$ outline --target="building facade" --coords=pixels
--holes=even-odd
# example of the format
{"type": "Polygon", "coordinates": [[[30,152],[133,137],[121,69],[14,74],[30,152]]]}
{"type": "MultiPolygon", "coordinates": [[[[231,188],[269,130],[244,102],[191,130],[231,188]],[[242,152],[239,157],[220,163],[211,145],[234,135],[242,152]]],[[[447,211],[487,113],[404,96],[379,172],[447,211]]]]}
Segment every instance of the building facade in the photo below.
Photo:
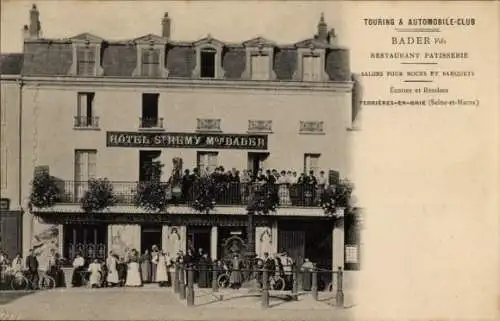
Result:
{"type": "MultiPolygon", "coordinates": [[[[319,175],[322,170],[331,181],[349,176],[349,143],[353,118],[353,99],[348,50],[336,46],[334,32],[328,29],[323,17],[319,21],[316,35],[299,43],[284,45],[259,37],[237,43],[227,43],[209,35],[197,41],[177,41],[170,33],[171,20],[166,13],[162,21],[161,35],[150,34],[125,41],[110,41],[85,32],[67,39],[40,39],[40,14],[35,5],[30,12],[30,25],[25,27],[24,50],[18,75],[10,81],[3,75],[2,90],[6,86],[8,102],[2,101],[2,109],[12,114],[13,126],[7,128],[7,159],[8,170],[2,162],[2,175],[13,181],[11,199],[24,210],[22,241],[23,253],[33,247],[43,259],[53,247],[68,258],[78,250],[91,257],[104,257],[109,250],[121,252],[134,248],[142,251],[156,244],[170,253],[189,248],[202,248],[214,258],[245,249],[247,219],[245,198],[241,193],[245,186],[237,185],[237,196],[224,195],[209,214],[196,212],[187,201],[169,205],[165,212],[149,212],[134,205],[132,199],[137,182],[147,180],[145,165],[153,161],[163,163],[162,181],[168,181],[174,169],[174,160],[182,159],[181,170],[213,171],[217,167],[238,171],[266,169],[319,175]],[[88,188],[88,180],[104,177],[111,182],[117,203],[104,211],[85,213],[78,202],[88,188]],[[29,203],[33,177],[39,172],[46,172],[56,180],[62,195],[53,207],[39,208],[29,203]],[[23,157],[15,155],[19,147],[23,157]]],[[[345,252],[343,219],[335,221],[326,216],[318,202],[302,192],[292,197],[280,195],[280,205],[274,213],[256,216],[255,238],[257,254],[286,251],[299,261],[307,257],[325,267],[344,266],[345,252]]]]}
{"type": "Polygon", "coordinates": [[[20,169],[21,165],[20,161],[21,157],[20,148],[20,127],[21,84],[19,77],[22,67],[23,55],[18,53],[13,53],[9,54],[0,54],[0,172],[0,246],[12,255],[22,251],[22,202],[20,169]]]}

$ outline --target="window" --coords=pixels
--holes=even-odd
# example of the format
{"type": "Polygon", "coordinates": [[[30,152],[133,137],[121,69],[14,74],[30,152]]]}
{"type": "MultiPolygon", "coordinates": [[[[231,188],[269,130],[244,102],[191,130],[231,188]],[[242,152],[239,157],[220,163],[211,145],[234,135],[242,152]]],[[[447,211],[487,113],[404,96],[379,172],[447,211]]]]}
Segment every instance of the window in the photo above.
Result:
{"type": "Polygon", "coordinates": [[[95,65],[96,61],[95,52],[95,48],[79,48],[77,51],[77,74],[83,76],[95,76],[95,65]]]}
{"type": "Polygon", "coordinates": [[[224,43],[208,35],[208,36],[193,43],[194,51],[195,49],[196,62],[191,74],[193,78],[218,79],[224,79],[225,72],[222,66],[224,46],[224,43]]]}
{"type": "Polygon", "coordinates": [[[159,74],[160,70],[160,50],[147,49],[142,51],[142,69],[141,67],[142,76],[153,77],[157,77],[161,74],[159,74]]]}
{"type": "Polygon", "coordinates": [[[142,95],[142,116],[140,119],[140,128],[163,128],[163,119],[158,117],[158,108],[159,94],[153,93],[146,93],[142,95]]]}
{"type": "Polygon", "coordinates": [[[302,78],[303,81],[320,81],[322,73],[321,62],[320,56],[303,56],[302,59],[302,69],[303,73],[302,78]]]}
{"type": "Polygon", "coordinates": [[[251,56],[251,79],[254,80],[268,80],[269,78],[269,56],[265,55],[255,55],[251,56]]]}
{"type": "Polygon", "coordinates": [[[77,128],[98,128],[97,117],[94,117],[93,109],[94,93],[78,93],[77,111],[77,115],[75,118],[75,122],[74,126],[77,128]]]}
{"type": "Polygon", "coordinates": [[[96,177],[96,162],[97,150],[75,150],[75,172],[74,170],[75,178],[75,201],[79,200],[83,195],[88,185],[88,180],[96,177]]]}
{"type": "Polygon", "coordinates": [[[205,78],[215,78],[216,53],[217,53],[215,49],[209,48],[205,48],[201,50],[200,55],[200,60],[201,66],[200,73],[200,77],[205,78]]]}
{"type": "Polygon", "coordinates": [[[156,161],[158,161],[158,159],[161,155],[161,151],[157,150],[139,150],[139,181],[149,181],[158,173],[153,172],[153,168],[150,166],[156,161]]]}
{"type": "Polygon", "coordinates": [[[320,172],[319,165],[320,154],[305,154],[304,157],[304,173],[308,174],[311,171],[315,172],[314,173],[315,176],[320,172]]]}
{"type": "Polygon", "coordinates": [[[218,165],[218,153],[216,152],[198,152],[197,155],[197,162],[200,173],[205,174],[209,174],[213,172],[218,165]]]}

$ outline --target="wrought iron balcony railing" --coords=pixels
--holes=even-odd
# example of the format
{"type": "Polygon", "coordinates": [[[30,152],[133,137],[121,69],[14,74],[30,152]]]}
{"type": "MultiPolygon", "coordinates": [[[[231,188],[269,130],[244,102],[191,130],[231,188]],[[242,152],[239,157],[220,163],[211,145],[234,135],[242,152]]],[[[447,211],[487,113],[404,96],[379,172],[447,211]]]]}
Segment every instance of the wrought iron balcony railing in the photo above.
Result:
{"type": "Polygon", "coordinates": [[[140,118],[139,119],[139,128],[142,129],[164,129],[163,118],[153,117],[142,117],[140,118]]]}
{"type": "Polygon", "coordinates": [[[99,117],[95,116],[75,116],[74,119],[74,128],[90,128],[95,129],[99,128],[99,117]]]}
{"type": "MultiPolygon", "coordinates": [[[[274,194],[278,199],[279,207],[319,207],[322,190],[321,187],[311,185],[291,184],[272,185],[274,194]]],[[[251,183],[228,182],[219,184],[218,190],[215,196],[216,206],[243,206],[247,205],[251,197],[253,189],[258,186],[262,188],[261,184],[251,183]]],[[[88,182],[66,181],[60,181],[59,189],[61,192],[58,203],[71,204],[79,203],[85,192],[88,188],[88,182]]],[[[138,182],[119,182],[115,181],[111,183],[113,187],[113,194],[116,200],[116,205],[134,205],[134,200],[138,184],[138,182]]],[[[171,198],[168,204],[191,206],[198,196],[199,190],[197,184],[181,186],[170,190],[171,198]]]]}

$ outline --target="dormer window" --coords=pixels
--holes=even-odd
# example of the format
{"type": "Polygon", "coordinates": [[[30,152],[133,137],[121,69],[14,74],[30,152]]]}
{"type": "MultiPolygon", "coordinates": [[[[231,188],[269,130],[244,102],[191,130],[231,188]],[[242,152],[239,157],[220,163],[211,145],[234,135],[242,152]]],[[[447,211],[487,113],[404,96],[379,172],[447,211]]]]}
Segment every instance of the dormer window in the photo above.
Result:
{"type": "Polygon", "coordinates": [[[216,55],[217,53],[216,49],[210,48],[203,48],[200,52],[200,60],[201,64],[200,75],[201,78],[215,78],[216,55]]]}
{"type": "Polygon", "coordinates": [[[163,78],[168,77],[168,71],[165,66],[165,63],[167,39],[151,34],[135,39],[133,42],[136,46],[137,50],[137,62],[135,70],[133,72],[133,76],[147,77],[152,78],[163,78]]]}
{"type": "Polygon", "coordinates": [[[322,81],[322,75],[323,69],[321,63],[322,63],[321,58],[319,54],[312,54],[308,55],[302,55],[302,81],[322,81]]]}
{"type": "Polygon", "coordinates": [[[90,76],[95,75],[95,65],[96,61],[95,56],[95,48],[82,47],[77,49],[77,55],[78,59],[77,64],[77,74],[84,76],[90,76]]]}
{"type": "Polygon", "coordinates": [[[103,74],[103,70],[101,66],[101,50],[103,39],[87,33],[84,33],[76,36],[70,39],[72,43],[73,53],[73,62],[69,74],[77,76],[99,76],[103,74]]]}
{"type": "Polygon", "coordinates": [[[328,45],[315,39],[309,39],[296,44],[297,50],[297,68],[294,74],[293,79],[301,81],[314,82],[327,81],[329,78],[325,70],[326,63],[325,55],[326,57],[326,49],[328,45]]]}
{"type": "Polygon", "coordinates": [[[270,59],[268,55],[257,54],[251,56],[251,79],[254,80],[269,80],[269,61],[270,59]]]}
{"type": "Polygon", "coordinates": [[[224,79],[224,71],[222,67],[222,59],[224,44],[220,41],[213,38],[210,35],[192,44],[196,52],[196,66],[192,73],[193,78],[220,79],[224,79]]]}
{"type": "Polygon", "coordinates": [[[149,77],[158,77],[160,73],[160,63],[159,65],[160,57],[160,50],[156,49],[146,49],[142,51],[142,58],[141,56],[142,62],[141,75],[149,77]]]}
{"type": "Polygon", "coordinates": [[[254,80],[272,80],[276,77],[273,70],[274,54],[274,43],[261,37],[258,37],[242,43],[246,51],[246,69],[244,73],[244,78],[254,80]]]}

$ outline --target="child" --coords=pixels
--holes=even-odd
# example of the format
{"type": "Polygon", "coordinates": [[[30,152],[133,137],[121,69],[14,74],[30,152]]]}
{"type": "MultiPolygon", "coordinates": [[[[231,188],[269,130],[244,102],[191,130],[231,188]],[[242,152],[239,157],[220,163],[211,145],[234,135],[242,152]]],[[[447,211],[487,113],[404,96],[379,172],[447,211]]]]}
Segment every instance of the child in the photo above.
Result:
{"type": "Polygon", "coordinates": [[[89,285],[91,288],[98,287],[100,286],[101,280],[101,265],[98,260],[99,259],[94,259],[92,263],[89,266],[88,271],[90,272],[89,285]]]}

